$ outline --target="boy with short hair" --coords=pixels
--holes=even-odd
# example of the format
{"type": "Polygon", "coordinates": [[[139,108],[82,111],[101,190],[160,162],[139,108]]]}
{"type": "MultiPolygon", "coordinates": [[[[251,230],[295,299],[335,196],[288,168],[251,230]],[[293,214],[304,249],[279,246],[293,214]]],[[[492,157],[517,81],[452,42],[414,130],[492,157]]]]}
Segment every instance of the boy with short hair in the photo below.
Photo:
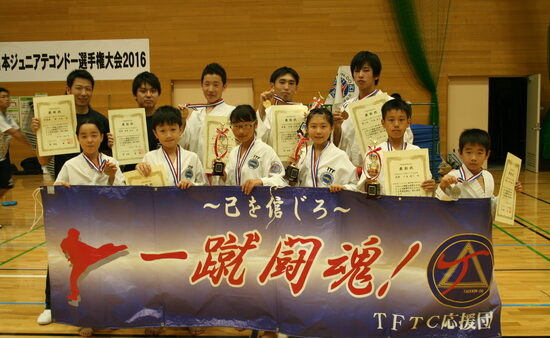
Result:
{"type": "Polygon", "coordinates": [[[13,182],[11,172],[11,165],[9,157],[9,142],[12,137],[32,147],[25,136],[21,131],[15,121],[7,114],[7,110],[10,105],[10,94],[8,90],[4,88],[0,88],[0,197],[9,189],[13,188],[13,182]]]}
{"type": "Polygon", "coordinates": [[[207,104],[196,105],[200,107],[188,107],[192,110],[187,120],[187,126],[180,143],[184,148],[197,154],[203,160],[203,150],[205,135],[203,128],[205,125],[205,120],[206,116],[222,116],[227,118],[229,123],[229,117],[231,112],[235,107],[225,103],[222,97],[224,92],[227,87],[227,77],[225,69],[217,63],[211,63],[206,66],[203,71],[201,77],[201,87],[207,104]]]}
{"type": "Polygon", "coordinates": [[[301,103],[293,102],[296,91],[297,93],[300,77],[296,70],[287,66],[283,66],[275,70],[270,77],[270,90],[262,92],[260,96],[260,103],[257,111],[257,115],[259,123],[257,131],[259,137],[266,143],[271,146],[273,146],[273,136],[271,132],[273,123],[273,121],[271,105],[301,105],[301,103]]]}
{"type": "MultiPolygon", "coordinates": [[[[385,103],[382,107],[382,118],[381,122],[388,135],[387,141],[381,143],[375,148],[380,148],[380,156],[382,161],[384,152],[398,150],[410,150],[421,149],[417,146],[409,143],[405,140],[406,131],[410,125],[412,112],[410,105],[403,101],[398,99],[393,99],[385,103]]],[[[360,180],[357,186],[358,191],[365,191],[365,185],[371,181],[370,177],[376,177],[378,174],[377,180],[380,184],[381,194],[385,195],[383,180],[384,180],[383,171],[378,172],[377,170],[368,169],[364,166],[360,180]]],[[[433,192],[436,187],[435,181],[431,178],[421,183],[421,188],[427,192],[433,192]]]]}
{"type": "Polygon", "coordinates": [[[164,166],[168,184],[178,187],[182,189],[186,189],[194,185],[205,185],[205,178],[203,168],[200,160],[196,154],[190,151],[184,149],[178,144],[186,126],[179,110],[170,106],[161,106],[153,115],[152,121],[153,131],[160,143],[161,147],[144,155],[143,162],[136,165],[136,170],[145,177],[151,174],[151,166],[160,164],[164,166]]]}
{"type": "MultiPolygon", "coordinates": [[[[377,88],[382,68],[381,61],[377,55],[369,51],[360,51],[352,58],[350,66],[353,78],[358,90],[358,96],[350,99],[343,103],[341,110],[333,113],[334,117],[334,144],[347,153],[353,164],[359,167],[363,165],[363,159],[360,146],[359,141],[355,134],[355,130],[352,122],[350,118],[345,119],[343,112],[347,112],[347,107],[353,102],[379,95],[387,95],[377,88]]],[[[405,141],[412,144],[413,140],[413,135],[410,127],[407,127],[405,134],[405,141]]],[[[393,99],[389,95],[387,99],[393,99]]]]}
{"type": "MultiPolygon", "coordinates": [[[[491,198],[493,216],[496,205],[496,197],[494,197],[494,180],[492,174],[488,171],[483,169],[483,165],[490,155],[490,136],[486,131],[476,128],[464,130],[459,137],[459,154],[463,162],[462,166],[458,169],[451,170],[448,174],[443,177],[436,191],[436,197],[442,200],[455,200],[459,198],[491,198]]],[[[515,190],[519,193],[523,190],[520,182],[516,182],[515,190]]]]}

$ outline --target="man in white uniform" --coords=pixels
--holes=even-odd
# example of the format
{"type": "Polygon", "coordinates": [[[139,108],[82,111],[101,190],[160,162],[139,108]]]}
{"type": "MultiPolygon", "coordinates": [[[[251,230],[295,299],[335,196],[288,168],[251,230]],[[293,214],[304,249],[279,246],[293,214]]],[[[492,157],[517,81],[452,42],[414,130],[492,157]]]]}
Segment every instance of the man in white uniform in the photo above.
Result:
{"type": "MultiPolygon", "coordinates": [[[[374,53],[367,51],[361,51],[355,55],[351,62],[351,66],[352,75],[358,89],[358,96],[348,100],[342,105],[342,111],[333,112],[335,122],[334,131],[334,144],[347,153],[350,159],[355,166],[359,167],[363,165],[363,159],[359,137],[356,137],[354,127],[350,118],[344,119],[344,116],[349,116],[349,112],[347,112],[347,107],[353,102],[378,95],[387,95],[380,90],[376,88],[380,79],[382,66],[379,57],[374,53]]],[[[405,142],[412,144],[413,140],[413,135],[409,126],[405,134],[405,142]]],[[[388,96],[388,99],[393,99],[388,96]]]]}

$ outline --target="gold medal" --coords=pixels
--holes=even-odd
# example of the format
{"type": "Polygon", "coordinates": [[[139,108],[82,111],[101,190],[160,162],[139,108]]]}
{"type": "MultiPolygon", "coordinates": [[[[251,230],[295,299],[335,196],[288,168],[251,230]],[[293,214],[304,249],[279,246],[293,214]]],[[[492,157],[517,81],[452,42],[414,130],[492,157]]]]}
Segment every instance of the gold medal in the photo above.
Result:
{"type": "Polygon", "coordinates": [[[346,120],[349,118],[349,114],[345,111],[342,111],[341,114],[343,119],[346,120]]]}
{"type": "Polygon", "coordinates": [[[270,107],[272,104],[270,100],[266,100],[262,103],[264,107],[265,109],[266,107],[266,109],[270,107]]]}

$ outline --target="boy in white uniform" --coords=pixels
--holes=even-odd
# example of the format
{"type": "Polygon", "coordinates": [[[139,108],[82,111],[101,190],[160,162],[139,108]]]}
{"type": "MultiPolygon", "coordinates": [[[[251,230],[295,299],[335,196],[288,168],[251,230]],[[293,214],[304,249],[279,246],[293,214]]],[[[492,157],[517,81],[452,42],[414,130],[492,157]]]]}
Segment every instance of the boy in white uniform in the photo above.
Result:
{"type": "MultiPolygon", "coordinates": [[[[398,99],[393,99],[385,103],[382,107],[382,119],[381,123],[387,132],[388,136],[387,141],[378,144],[375,149],[381,148],[376,152],[379,154],[381,162],[383,162],[384,152],[388,151],[403,150],[411,150],[420,149],[419,147],[405,141],[405,135],[406,131],[409,127],[411,118],[411,109],[410,105],[403,101],[398,99]]],[[[363,166],[361,177],[357,186],[357,191],[366,192],[366,184],[372,182],[371,178],[378,176],[377,180],[380,184],[380,194],[385,195],[384,182],[384,173],[383,168],[376,170],[369,169],[363,166]]],[[[421,183],[421,188],[427,192],[433,192],[436,187],[435,181],[431,178],[421,183]]],[[[368,150],[364,157],[367,157],[369,152],[368,150]]]]}
{"type": "Polygon", "coordinates": [[[223,116],[229,118],[230,113],[236,107],[226,104],[222,97],[223,93],[227,87],[227,78],[226,73],[223,67],[216,63],[211,63],[206,66],[203,71],[201,77],[201,87],[207,103],[198,105],[188,105],[188,109],[190,109],[188,118],[186,122],[186,127],[183,136],[180,141],[180,145],[184,148],[197,154],[202,162],[204,159],[203,147],[206,138],[204,125],[206,116],[223,116]]]}
{"type": "MultiPolygon", "coordinates": [[[[341,110],[333,113],[335,122],[334,133],[334,144],[347,153],[352,163],[358,167],[363,166],[363,159],[359,142],[359,138],[355,136],[355,130],[352,121],[348,118],[344,119],[344,116],[349,116],[349,112],[347,112],[347,108],[351,103],[378,95],[382,95],[387,96],[387,99],[394,99],[375,87],[379,83],[382,66],[379,57],[374,53],[367,51],[361,51],[355,55],[351,62],[351,69],[353,78],[359,91],[358,97],[352,98],[343,103],[341,110]]],[[[413,135],[411,130],[408,126],[405,135],[405,142],[412,144],[413,140],[413,135]]]]}
{"type": "Polygon", "coordinates": [[[151,174],[151,166],[156,165],[163,165],[166,173],[167,183],[173,186],[177,186],[182,189],[186,189],[194,185],[205,185],[205,178],[203,168],[200,160],[196,154],[190,151],[183,149],[178,143],[185,128],[180,111],[174,107],[168,106],[161,106],[153,115],[152,121],[153,131],[162,147],[144,154],[143,162],[136,165],[136,170],[142,175],[146,177],[151,174]]]}
{"type": "Polygon", "coordinates": [[[272,105],[286,105],[290,104],[301,105],[301,103],[293,102],[294,96],[297,91],[300,78],[298,73],[292,68],[284,66],[275,70],[270,77],[270,83],[271,89],[267,91],[262,92],[260,96],[260,104],[257,111],[257,117],[259,121],[258,132],[258,138],[260,138],[266,143],[271,146],[273,146],[273,137],[272,132],[273,118],[272,105]]]}
{"type": "MultiPolygon", "coordinates": [[[[492,211],[493,217],[496,205],[496,198],[494,195],[494,180],[492,174],[488,171],[481,168],[490,155],[490,136],[486,131],[479,129],[467,129],[462,132],[459,139],[459,154],[463,162],[462,166],[458,169],[451,170],[448,174],[443,177],[436,191],[436,197],[442,200],[456,200],[459,198],[491,198],[492,211]]],[[[516,182],[515,190],[519,193],[523,190],[520,182],[516,182]]]]}
{"type": "Polygon", "coordinates": [[[282,187],[288,185],[283,177],[284,173],[283,165],[274,150],[260,139],[255,136],[255,131],[257,127],[256,113],[252,107],[248,105],[239,105],[232,112],[230,118],[232,130],[239,145],[233,148],[229,156],[229,162],[225,169],[225,185],[237,185],[242,187],[242,191],[246,194],[250,194],[255,186],[273,186],[282,187]]]}
{"type": "Polygon", "coordinates": [[[7,191],[13,187],[13,182],[11,172],[11,165],[9,157],[9,142],[12,137],[32,147],[27,140],[24,134],[20,130],[16,122],[7,114],[7,110],[10,104],[10,95],[8,90],[4,88],[0,88],[0,197],[4,195],[7,191]]]}

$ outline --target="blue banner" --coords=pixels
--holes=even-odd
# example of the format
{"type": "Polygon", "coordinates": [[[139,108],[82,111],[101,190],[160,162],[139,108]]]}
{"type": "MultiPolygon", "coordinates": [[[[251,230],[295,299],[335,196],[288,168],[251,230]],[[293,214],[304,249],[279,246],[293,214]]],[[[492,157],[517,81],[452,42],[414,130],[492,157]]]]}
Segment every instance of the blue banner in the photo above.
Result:
{"type": "Polygon", "coordinates": [[[306,188],[256,188],[251,196],[244,195],[238,187],[193,187],[189,189],[137,187],[54,186],[42,189],[49,258],[53,318],[60,323],[93,328],[220,326],[268,330],[299,336],[368,336],[393,337],[458,336],[484,337],[500,335],[500,301],[493,275],[494,256],[491,239],[490,199],[464,199],[454,202],[443,202],[433,198],[391,197],[372,199],[355,192],[330,193],[328,189],[306,188]]]}

